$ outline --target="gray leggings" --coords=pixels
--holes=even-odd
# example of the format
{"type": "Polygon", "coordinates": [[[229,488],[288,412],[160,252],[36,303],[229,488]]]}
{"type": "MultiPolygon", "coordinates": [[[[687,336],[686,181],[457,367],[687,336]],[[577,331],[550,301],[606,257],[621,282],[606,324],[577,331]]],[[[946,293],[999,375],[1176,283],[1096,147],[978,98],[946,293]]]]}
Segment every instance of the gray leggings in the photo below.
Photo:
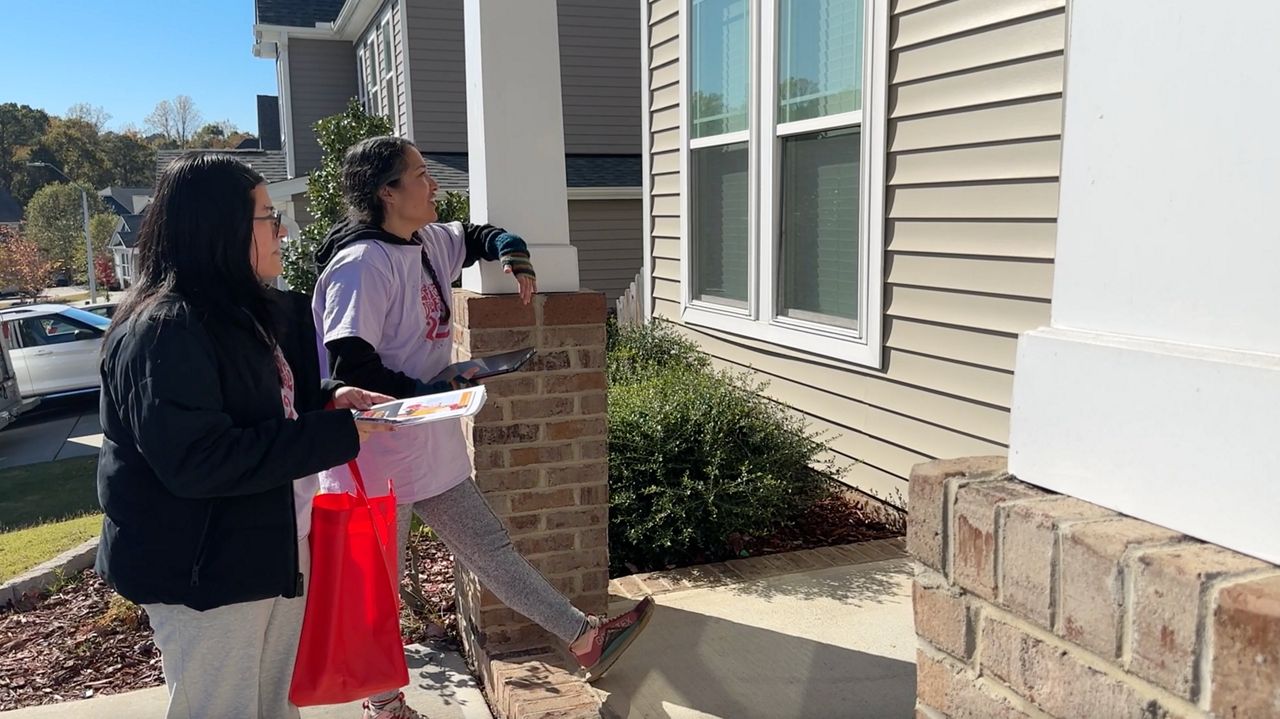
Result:
{"type": "Polygon", "coordinates": [[[569,643],[578,638],[586,626],[586,615],[575,607],[544,578],[512,545],[507,530],[491,509],[473,481],[467,480],[440,495],[398,507],[398,541],[401,576],[412,514],[416,513],[442,540],[460,564],[473,573],[504,604],[569,643]]]}

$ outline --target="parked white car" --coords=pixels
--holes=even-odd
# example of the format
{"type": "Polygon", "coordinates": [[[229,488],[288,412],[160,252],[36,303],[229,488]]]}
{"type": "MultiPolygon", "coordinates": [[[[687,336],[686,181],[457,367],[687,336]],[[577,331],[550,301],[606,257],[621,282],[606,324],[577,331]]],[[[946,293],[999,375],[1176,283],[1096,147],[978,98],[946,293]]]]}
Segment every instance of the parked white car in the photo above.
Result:
{"type": "Polygon", "coordinates": [[[13,422],[24,412],[32,408],[40,402],[38,398],[23,398],[18,384],[17,376],[9,351],[10,340],[4,324],[0,322],[0,429],[4,428],[13,422]]]}
{"type": "Polygon", "coordinates": [[[44,304],[0,309],[0,323],[7,338],[21,396],[26,398],[96,389],[100,386],[99,363],[102,341],[110,321],[99,315],[65,305],[44,304]]]}

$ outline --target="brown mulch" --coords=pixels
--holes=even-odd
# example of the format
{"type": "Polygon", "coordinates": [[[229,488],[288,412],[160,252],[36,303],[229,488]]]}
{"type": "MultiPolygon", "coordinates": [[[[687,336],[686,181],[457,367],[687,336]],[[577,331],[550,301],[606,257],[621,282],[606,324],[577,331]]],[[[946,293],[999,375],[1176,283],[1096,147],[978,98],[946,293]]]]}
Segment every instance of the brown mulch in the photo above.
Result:
{"type": "MultiPolygon", "coordinates": [[[[164,684],[159,653],[153,643],[145,612],[111,592],[91,570],[86,570],[24,608],[0,610],[0,711],[123,692],[164,684]]],[[[796,524],[780,527],[766,537],[730,537],[731,550],[740,556],[754,556],[900,536],[905,528],[903,515],[837,493],[816,503],[796,524]]],[[[440,642],[454,649],[459,648],[454,593],[454,562],[445,545],[427,530],[411,534],[410,544],[417,563],[418,583],[406,575],[403,586],[402,632],[406,643],[440,642]]]]}

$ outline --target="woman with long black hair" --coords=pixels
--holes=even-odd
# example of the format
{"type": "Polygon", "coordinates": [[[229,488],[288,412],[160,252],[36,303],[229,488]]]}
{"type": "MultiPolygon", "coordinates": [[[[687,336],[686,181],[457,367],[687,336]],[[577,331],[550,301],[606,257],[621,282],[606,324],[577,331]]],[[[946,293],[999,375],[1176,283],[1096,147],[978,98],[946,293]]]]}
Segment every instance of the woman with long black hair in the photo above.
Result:
{"type": "Polygon", "coordinates": [[[96,569],[118,593],[145,608],[160,648],[169,695],[168,718],[298,717],[287,697],[303,616],[311,501],[317,487],[316,473],[355,458],[368,430],[354,421],[351,409],[364,409],[389,397],[320,380],[314,330],[305,299],[266,288],[280,272],[281,215],[272,206],[261,175],[229,156],[188,153],[165,169],[140,233],[138,278],[109,329],[102,362],[101,419],[104,437],[97,475],[99,499],[105,513],[96,569]]]}

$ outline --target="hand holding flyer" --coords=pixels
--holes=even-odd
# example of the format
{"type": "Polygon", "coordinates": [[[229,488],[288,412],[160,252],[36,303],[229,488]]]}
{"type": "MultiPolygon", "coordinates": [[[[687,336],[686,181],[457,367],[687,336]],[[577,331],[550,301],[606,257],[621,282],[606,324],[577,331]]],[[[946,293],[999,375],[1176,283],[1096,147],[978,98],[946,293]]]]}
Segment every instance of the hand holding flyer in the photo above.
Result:
{"type": "Polygon", "coordinates": [[[454,391],[404,399],[377,405],[367,410],[355,412],[356,422],[366,423],[393,424],[396,428],[470,416],[479,412],[486,400],[486,390],[483,385],[454,391]]]}

